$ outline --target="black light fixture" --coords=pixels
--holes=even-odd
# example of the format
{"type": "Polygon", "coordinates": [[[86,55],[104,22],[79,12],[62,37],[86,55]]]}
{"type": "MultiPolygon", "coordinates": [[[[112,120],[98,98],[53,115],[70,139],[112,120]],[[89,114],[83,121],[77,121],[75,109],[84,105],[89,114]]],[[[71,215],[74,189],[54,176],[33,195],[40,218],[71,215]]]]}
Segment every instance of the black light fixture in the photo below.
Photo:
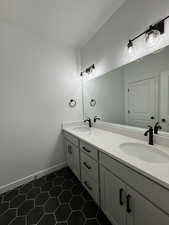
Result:
{"type": "Polygon", "coordinates": [[[82,77],[86,75],[88,75],[88,76],[92,74],[93,76],[95,72],[95,66],[93,63],[91,66],[87,68],[83,71],[80,73],[81,78],[82,77]]]}
{"type": "Polygon", "coordinates": [[[130,40],[129,39],[128,46],[128,50],[130,54],[132,51],[133,46],[133,42],[130,40]]]}
{"type": "Polygon", "coordinates": [[[164,34],[165,28],[164,30],[165,26],[165,20],[169,18],[169,16],[166,17],[160,21],[153,25],[152,25],[146,30],[132,39],[130,39],[127,46],[128,48],[129,53],[133,52],[132,51],[133,46],[133,42],[140,37],[144,35],[145,35],[145,39],[146,43],[147,43],[151,45],[156,43],[156,41],[158,41],[160,35],[164,34]]]}

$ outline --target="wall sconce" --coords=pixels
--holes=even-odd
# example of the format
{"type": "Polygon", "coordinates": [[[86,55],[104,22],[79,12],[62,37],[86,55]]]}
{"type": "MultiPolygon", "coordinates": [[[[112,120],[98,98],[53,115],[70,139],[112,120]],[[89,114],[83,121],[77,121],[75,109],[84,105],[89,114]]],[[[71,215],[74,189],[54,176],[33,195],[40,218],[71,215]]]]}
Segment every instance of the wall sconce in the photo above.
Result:
{"type": "Polygon", "coordinates": [[[165,20],[169,18],[169,16],[165,17],[164,19],[153,25],[152,25],[146,30],[132,39],[129,40],[128,45],[127,44],[129,54],[131,53],[134,45],[133,44],[134,41],[140,37],[144,35],[145,35],[145,42],[149,45],[151,46],[155,44],[159,39],[160,35],[164,34],[164,27],[165,23],[164,25],[165,20]]]}
{"type": "Polygon", "coordinates": [[[94,76],[95,74],[95,65],[94,64],[92,65],[84,70],[85,71],[81,72],[80,76],[83,77],[90,78],[90,76],[94,76]]]}

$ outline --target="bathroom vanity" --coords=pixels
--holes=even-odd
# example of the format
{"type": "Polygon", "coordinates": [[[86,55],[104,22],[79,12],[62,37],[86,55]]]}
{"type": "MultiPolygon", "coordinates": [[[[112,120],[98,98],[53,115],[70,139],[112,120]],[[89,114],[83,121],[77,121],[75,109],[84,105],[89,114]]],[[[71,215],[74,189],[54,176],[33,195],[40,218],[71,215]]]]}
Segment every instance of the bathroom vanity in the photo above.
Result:
{"type": "Polygon", "coordinates": [[[113,225],[169,225],[169,148],[165,146],[159,145],[149,146],[145,141],[113,132],[94,127],[90,128],[81,124],[71,123],[63,126],[64,140],[66,157],[68,165],[84,186],[109,219],[113,225]]]}

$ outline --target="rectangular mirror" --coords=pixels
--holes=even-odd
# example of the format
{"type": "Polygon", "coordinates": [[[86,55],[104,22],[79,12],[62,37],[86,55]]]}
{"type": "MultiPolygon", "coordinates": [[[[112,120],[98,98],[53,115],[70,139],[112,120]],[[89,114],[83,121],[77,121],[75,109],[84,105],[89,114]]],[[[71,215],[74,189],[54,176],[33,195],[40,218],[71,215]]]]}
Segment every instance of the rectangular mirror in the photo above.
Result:
{"type": "Polygon", "coordinates": [[[162,128],[162,131],[167,132],[169,131],[169,47],[167,47],[157,51],[152,54],[135,61],[103,75],[89,80],[83,80],[83,91],[84,113],[84,117],[88,116],[92,118],[97,115],[105,122],[114,123],[138,127],[145,128],[149,125],[153,126],[158,120],[162,128]]]}

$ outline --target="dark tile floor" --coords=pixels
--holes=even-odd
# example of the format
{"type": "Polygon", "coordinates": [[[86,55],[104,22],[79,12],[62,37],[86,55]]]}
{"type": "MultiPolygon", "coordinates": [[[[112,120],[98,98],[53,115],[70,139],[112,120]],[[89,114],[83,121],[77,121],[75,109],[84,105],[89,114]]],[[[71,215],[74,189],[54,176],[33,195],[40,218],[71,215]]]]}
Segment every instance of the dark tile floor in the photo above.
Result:
{"type": "Polygon", "coordinates": [[[41,178],[33,181],[17,188],[0,196],[0,225],[67,225],[111,225],[102,212],[97,206],[87,192],[83,187],[78,180],[68,168],[63,169],[55,172],[41,178]]]}

